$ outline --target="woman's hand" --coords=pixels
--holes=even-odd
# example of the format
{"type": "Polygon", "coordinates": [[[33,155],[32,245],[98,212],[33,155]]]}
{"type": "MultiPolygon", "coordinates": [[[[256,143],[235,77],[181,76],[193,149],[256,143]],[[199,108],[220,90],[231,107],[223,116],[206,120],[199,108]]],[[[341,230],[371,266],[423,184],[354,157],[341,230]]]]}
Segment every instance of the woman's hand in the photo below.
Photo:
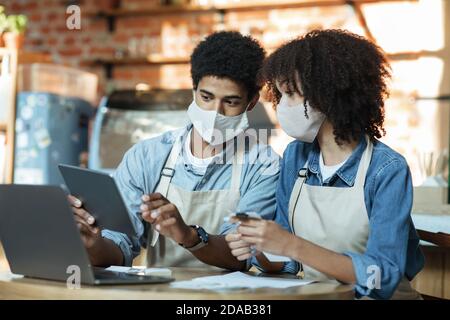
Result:
{"type": "MultiPolygon", "coordinates": [[[[270,262],[262,252],[257,250],[257,247],[253,244],[246,241],[242,240],[243,235],[236,230],[235,232],[227,234],[225,238],[231,250],[232,255],[236,257],[240,261],[244,261],[254,256],[255,256],[259,263],[260,267],[266,272],[274,272],[272,273],[280,272],[285,264],[277,262],[270,262]]],[[[234,223],[238,222],[236,219],[234,223]]]]}
{"type": "Polygon", "coordinates": [[[276,222],[262,219],[246,219],[240,221],[240,225],[237,229],[237,234],[240,235],[240,240],[248,244],[253,245],[256,250],[284,256],[289,256],[289,247],[293,240],[293,235],[284,229],[278,224],[276,222]]]}
{"type": "Polygon", "coordinates": [[[232,255],[236,257],[238,261],[244,261],[250,258],[253,254],[251,246],[251,244],[241,240],[241,235],[239,234],[235,231],[235,232],[227,234],[225,238],[231,251],[232,255]]]}

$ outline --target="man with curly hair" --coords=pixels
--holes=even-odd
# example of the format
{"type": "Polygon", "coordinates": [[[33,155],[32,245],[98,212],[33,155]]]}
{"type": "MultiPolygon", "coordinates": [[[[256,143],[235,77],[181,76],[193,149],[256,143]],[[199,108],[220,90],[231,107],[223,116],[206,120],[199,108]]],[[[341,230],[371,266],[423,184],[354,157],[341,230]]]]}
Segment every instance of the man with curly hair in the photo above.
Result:
{"type": "Polygon", "coordinates": [[[256,40],[236,32],[218,32],[207,37],[194,50],[191,57],[191,71],[193,83],[193,101],[188,109],[189,125],[182,129],[165,133],[160,136],[140,142],[128,150],[114,175],[138,232],[134,235],[128,235],[109,230],[99,230],[94,224],[94,218],[82,208],[82,203],[73,197],[69,198],[92,264],[97,266],[124,265],[130,266],[142,247],[147,247],[147,265],[203,267],[209,265],[234,270],[244,270],[251,266],[247,262],[239,261],[232,255],[225,240],[225,235],[234,230],[233,224],[224,222],[226,216],[235,211],[253,212],[270,219],[275,211],[275,188],[279,172],[278,168],[279,156],[267,145],[258,143],[246,144],[242,141],[249,125],[247,114],[258,103],[260,84],[257,80],[266,53],[256,40]]]}
{"type": "Polygon", "coordinates": [[[258,251],[253,259],[255,266],[267,271],[302,272],[306,278],[323,281],[336,281],[354,285],[356,297],[409,299],[421,298],[409,283],[424,266],[424,258],[419,247],[419,239],[410,216],[411,212],[413,192],[410,170],[405,158],[378,140],[384,133],[384,101],[388,93],[387,82],[390,76],[390,67],[382,50],[374,44],[362,37],[343,30],[323,30],[311,32],[280,47],[267,60],[263,72],[282,129],[295,139],[284,152],[277,192],[277,209],[275,221],[259,220],[243,221],[235,233],[226,236],[233,254],[241,261],[251,257],[251,245],[258,251]],[[270,263],[261,251],[291,257],[291,263],[270,263]]]}

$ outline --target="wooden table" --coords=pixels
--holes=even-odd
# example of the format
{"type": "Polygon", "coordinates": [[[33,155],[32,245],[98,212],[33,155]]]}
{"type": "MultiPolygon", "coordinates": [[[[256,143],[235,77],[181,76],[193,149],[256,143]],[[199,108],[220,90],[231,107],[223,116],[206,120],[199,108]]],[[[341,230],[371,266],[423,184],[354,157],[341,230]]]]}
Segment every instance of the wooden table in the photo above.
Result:
{"type": "MultiPolygon", "coordinates": [[[[450,250],[443,248],[439,248],[432,245],[422,245],[422,250],[425,257],[425,265],[423,270],[416,276],[412,282],[412,286],[420,293],[437,297],[448,299],[450,299],[450,250]]],[[[437,217],[444,217],[450,219],[450,204],[439,204],[435,205],[415,203],[413,207],[413,214],[429,215],[430,218],[437,217]]],[[[428,230],[420,225],[416,225],[417,228],[435,232],[437,230],[428,230]]],[[[450,234],[450,230],[446,229],[441,229],[439,230],[450,234]]]]}
{"type": "MultiPolygon", "coordinates": [[[[277,300],[318,299],[353,299],[354,294],[351,286],[332,283],[316,283],[304,286],[285,289],[262,288],[258,289],[242,289],[223,292],[204,290],[171,289],[170,284],[137,285],[95,286],[82,285],[80,289],[67,289],[65,282],[59,282],[26,278],[6,272],[0,272],[0,299],[144,299],[159,300],[163,299],[178,300],[201,300],[220,299],[235,300],[258,299],[265,300],[270,299],[277,300]]],[[[186,280],[201,276],[214,275],[224,273],[219,271],[207,271],[200,269],[172,268],[175,280],[186,280]]]]}

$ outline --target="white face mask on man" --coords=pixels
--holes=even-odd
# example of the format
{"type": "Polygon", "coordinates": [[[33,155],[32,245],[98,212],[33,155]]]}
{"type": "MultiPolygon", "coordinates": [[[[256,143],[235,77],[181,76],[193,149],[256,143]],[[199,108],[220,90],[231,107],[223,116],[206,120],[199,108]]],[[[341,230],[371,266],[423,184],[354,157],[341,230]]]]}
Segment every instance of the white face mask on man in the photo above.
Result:
{"type": "Polygon", "coordinates": [[[290,136],[298,140],[309,143],[313,142],[318,133],[321,126],[325,119],[325,115],[311,107],[308,102],[306,105],[308,118],[306,118],[304,106],[303,102],[292,106],[289,105],[287,100],[284,95],[281,98],[279,103],[276,108],[278,120],[282,129],[290,136]]]}
{"type": "Polygon", "coordinates": [[[247,109],[242,113],[236,116],[225,116],[219,113],[215,110],[205,110],[198,106],[195,100],[195,95],[193,100],[187,111],[190,120],[197,131],[205,141],[214,146],[222,144],[232,139],[241,133],[249,127],[247,112],[247,109]]]}

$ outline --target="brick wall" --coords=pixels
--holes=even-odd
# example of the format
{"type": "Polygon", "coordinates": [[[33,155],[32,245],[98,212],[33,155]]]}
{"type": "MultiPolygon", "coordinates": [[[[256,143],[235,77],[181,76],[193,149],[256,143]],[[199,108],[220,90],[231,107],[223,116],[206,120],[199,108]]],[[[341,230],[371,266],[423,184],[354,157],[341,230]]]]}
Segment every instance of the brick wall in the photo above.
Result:
{"type": "MultiPolygon", "coordinates": [[[[154,39],[158,38],[163,31],[163,27],[185,25],[191,38],[197,39],[213,30],[213,19],[207,16],[193,15],[173,16],[129,17],[117,19],[115,32],[109,32],[106,20],[91,17],[89,13],[108,8],[109,1],[98,1],[88,0],[71,2],[79,4],[81,9],[81,30],[68,30],[66,26],[66,9],[71,1],[57,0],[4,0],[0,2],[6,7],[7,14],[20,13],[27,15],[29,22],[25,43],[25,50],[50,53],[55,63],[59,63],[77,68],[81,68],[98,74],[100,78],[100,94],[113,87],[129,88],[140,82],[144,82],[156,87],[163,86],[177,88],[190,86],[189,65],[174,65],[152,66],[139,65],[131,66],[119,66],[113,69],[113,81],[107,82],[103,68],[99,66],[93,66],[87,62],[97,58],[112,58],[117,50],[127,51],[129,39],[141,39],[145,36],[154,39]],[[169,82],[168,75],[172,76],[169,82]]],[[[149,7],[159,2],[154,0],[147,1],[141,0],[128,0],[123,2],[123,6],[132,9],[149,7]]]]}
{"type": "MultiPolygon", "coordinates": [[[[269,50],[283,41],[313,28],[327,26],[319,22],[308,25],[304,24],[316,16],[329,24],[333,24],[338,16],[344,16],[346,8],[342,6],[330,8],[312,9],[267,10],[243,12],[233,12],[226,15],[223,20],[216,14],[184,14],[134,17],[122,17],[117,19],[115,31],[109,33],[106,19],[93,18],[90,13],[109,8],[113,0],[0,0],[5,7],[8,13],[21,13],[28,16],[29,24],[25,44],[26,51],[49,52],[55,62],[93,72],[99,75],[100,79],[99,93],[102,94],[114,88],[131,88],[141,81],[155,87],[187,88],[191,85],[189,64],[152,66],[136,65],[116,66],[113,71],[113,80],[107,81],[103,68],[87,63],[96,58],[112,58],[116,53],[125,52],[130,48],[130,42],[142,43],[141,39],[146,38],[150,47],[164,51],[164,55],[181,54],[188,56],[197,43],[206,35],[215,30],[232,29],[251,34],[260,40],[269,50]],[[66,7],[73,2],[81,7],[81,30],[68,30],[66,26],[66,7]]],[[[157,0],[122,0],[122,7],[135,10],[151,7],[161,2],[157,0]]]]}
{"type": "MultiPolygon", "coordinates": [[[[191,86],[189,65],[135,66],[119,66],[114,69],[112,81],[106,81],[103,68],[90,65],[85,61],[97,58],[112,58],[116,52],[127,50],[131,39],[139,39],[146,37],[153,41],[150,46],[163,50],[166,55],[183,53],[188,56],[190,51],[203,36],[217,29],[232,29],[251,34],[260,40],[269,51],[284,41],[314,28],[344,28],[362,34],[361,28],[349,8],[344,6],[279,10],[265,10],[227,13],[222,24],[219,16],[212,14],[186,14],[118,18],[115,32],[109,32],[106,20],[89,17],[89,13],[107,9],[112,0],[0,0],[1,4],[5,5],[8,13],[22,13],[27,15],[30,21],[25,46],[28,51],[47,52],[51,54],[55,62],[94,72],[100,76],[99,92],[102,94],[114,88],[132,88],[135,84],[143,82],[155,87],[187,88],[191,86]],[[66,28],[66,7],[74,2],[80,5],[82,17],[81,30],[72,32],[66,28]],[[170,41],[177,38],[177,31],[189,41],[170,41]],[[166,41],[157,43],[158,39],[166,41]]],[[[399,125],[403,119],[409,119],[418,113],[414,110],[424,110],[416,102],[406,106],[401,100],[409,101],[410,94],[433,81],[441,84],[440,95],[447,95],[450,81],[449,62],[449,25],[450,8],[449,1],[442,0],[445,27],[444,25],[445,46],[435,55],[443,60],[442,80],[431,80],[439,76],[436,72],[424,75],[418,61],[411,61],[404,81],[398,79],[398,71],[394,62],[394,92],[402,99],[393,100],[388,103],[386,124],[388,134],[384,141],[406,156],[410,164],[414,175],[418,176],[416,149],[427,147],[435,150],[447,148],[449,133],[448,123],[449,115],[448,103],[444,101],[435,107],[436,112],[426,118],[435,125],[408,121],[404,128],[399,125]],[[423,137],[424,143],[418,143],[417,137],[423,137]],[[399,84],[403,84],[403,89],[395,89],[399,84]],[[413,80],[427,78],[426,82],[413,80]]],[[[122,0],[122,7],[135,10],[153,6],[160,2],[156,0],[122,0]]],[[[407,14],[393,18],[400,24],[405,23],[407,14]]],[[[426,21],[429,11],[422,9],[426,21]]],[[[396,41],[407,43],[403,38],[396,37],[396,41]]],[[[422,3],[431,7],[434,1],[422,3]]],[[[382,7],[388,11],[393,8],[382,7]]]]}

